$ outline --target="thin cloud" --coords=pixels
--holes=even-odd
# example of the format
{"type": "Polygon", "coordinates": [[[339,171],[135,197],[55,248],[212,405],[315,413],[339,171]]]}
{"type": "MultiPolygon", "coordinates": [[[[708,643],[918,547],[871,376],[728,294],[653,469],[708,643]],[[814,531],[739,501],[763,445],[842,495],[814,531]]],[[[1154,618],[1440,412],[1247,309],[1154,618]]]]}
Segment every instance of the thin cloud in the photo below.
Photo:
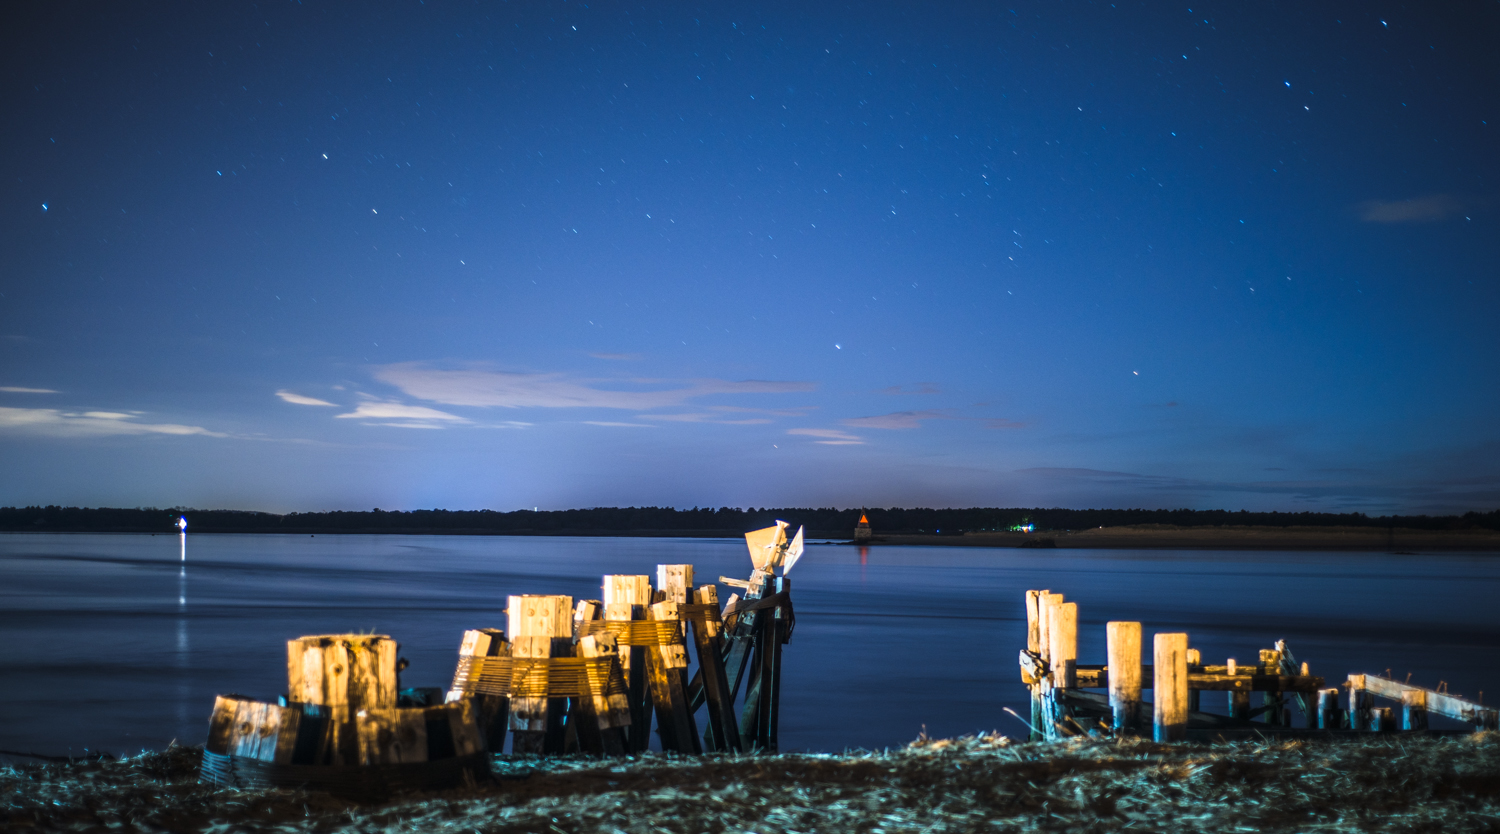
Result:
{"type": "Polygon", "coordinates": [[[796,428],[787,431],[788,435],[824,438],[813,442],[825,445],[861,445],[865,442],[861,437],[838,430],[832,429],[796,428]]]}
{"type": "Polygon", "coordinates": [[[759,417],[740,419],[726,419],[721,414],[707,413],[681,413],[679,414],[655,414],[647,415],[648,419],[661,421],[697,423],[709,423],[727,425],[745,425],[768,424],[774,421],[767,418],[759,417]]]}
{"type": "Polygon", "coordinates": [[[636,353],[612,353],[592,352],[587,355],[593,358],[612,361],[638,361],[644,358],[642,354],[636,353]]]}
{"type": "Polygon", "coordinates": [[[936,410],[925,410],[923,411],[903,411],[877,416],[853,418],[841,420],[841,424],[852,427],[890,430],[911,429],[920,428],[922,420],[943,419],[953,419],[949,414],[936,410]]]}
{"type": "Polygon", "coordinates": [[[606,427],[637,428],[655,428],[655,426],[638,423],[615,422],[609,421],[581,421],[586,425],[606,427]]]}
{"type": "Polygon", "coordinates": [[[1392,201],[1370,200],[1358,204],[1361,220],[1386,224],[1435,222],[1463,211],[1463,202],[1451,195],[1436,194],[1412,199],[1392,201]]]}
{"type": "Polygon", "coordinates": [[[56,390],[24,387],[8,386],[0,386],[0,392],[15,393],[46,394],[55,394],[60,392],[56,390]]]}
{"type": "Polygon", "coordinates": [[[89,437],[156,434],[182,436],[228,437],[225,433],[213,432],[203,427],[168,423],[158,424],[134,422],[141,415],[132,413],[97,411],[74,413],[51,409],[0,408],[0,432],[9,432],[59,437],[89,437]]]}
{"type": "Polygon", "coordinates": [[[573,379],[558,373],[516,373],[477,368],[453,370],[435,369],[421,363],[403,363],[377,368],[375,377],[400,389],[409,396],[444,404],[477,407],[532,408],[604,408],[639,411],[682,405],[690,400],[712,395],[791,393],[815,390],[816,385],[810,382],[753,380],[733,381],[715,379],[671,380],[623,380],[573,379]]]}
{"type": "Polygon", "coordinates": [[[892,386],[881,389],[881,393],[889,395],[928,395],[942,393],[936,383],[924,382],[892,386]]]}
{"type": "Polygon", "coordinates": [[[403,428],[439,428],[447,424],[464,424],[470,422],[465,418],[430,408],[383,401],[361,402],[353,412],[337,415],[341,419],[359,419],[375,421],[394,420],[399,422],[376,422],[371,425],[384,425],[403,428]]]}
{"type": "Polygon", "coordinates": [[[1003,418],[988,418],[983,421],[985,428],[990,429],[1003,430],[1024,428],[1027,424],[1023,422],[1015,421],[1003,418]]]}
{"type": "Polygon", "coordinates": [[[276,396],[286,402],[294,404],[310,406],[337,407],[336,404],[320,399],[304,396],[284,389],[276,391],[276,396]]]}

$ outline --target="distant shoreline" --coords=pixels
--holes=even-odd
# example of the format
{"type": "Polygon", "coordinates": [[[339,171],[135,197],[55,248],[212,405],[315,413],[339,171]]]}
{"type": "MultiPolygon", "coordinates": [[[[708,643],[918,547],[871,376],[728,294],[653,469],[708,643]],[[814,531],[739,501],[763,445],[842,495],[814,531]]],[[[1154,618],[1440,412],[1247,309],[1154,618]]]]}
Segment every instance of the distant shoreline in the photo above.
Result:
{"type": "Polygon", "coordinates": [[[1410,552],[1427,551],[1500,551],[1500,532],[1486,529],[1452,530],[1425,530],[1406,528],[1348,527],[1275,527],[1255,526],[1175,527],[1164,525],[1141,525],[1034,533],[984,532],[952,536],[897,534],[873,537],[869,546],[935,546],[1078,549],[1360,551],[1410,552]]]}
{"type": "MultiPolygon", "coordinates": [[[[807,539],[876,548],[923,546],[1039,549],[1242,550],[1401,552],[1440,551],[1500,552],[1500,531],[1484,529],[1450,530],[1426,530],[1407,528],[1222,526],[1176,527],[1165,525],[1136,525],[1071,531],[1005,532],[971,532],[957,535],[905,534],[874,535],[867,543],[854,542],[849,535],[825,531],[808,531],[807,539]]],[[[194,531],[193,535],[415,535],[608,538],[696,538],[738,540],[744,533],[730,530],[497,530],[438,528],[332,528],[270,529],[246,527],[194,531]]],[[[4,533],[96,533],[170,536],[176,532],[137,530],[35,530],[4,533]]]]}

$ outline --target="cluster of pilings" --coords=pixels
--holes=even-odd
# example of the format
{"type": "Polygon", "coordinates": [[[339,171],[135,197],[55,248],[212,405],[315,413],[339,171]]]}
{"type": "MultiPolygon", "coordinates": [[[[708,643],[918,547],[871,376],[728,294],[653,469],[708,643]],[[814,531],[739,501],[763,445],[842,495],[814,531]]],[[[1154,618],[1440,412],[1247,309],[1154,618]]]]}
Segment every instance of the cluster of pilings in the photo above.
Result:
{"type": "Polygon", "coordinates": [[[1143,632],[1140,622],[1119,621],[1106,623],[1107,664],[1089,665],[1077,663],[1078,606],[1047,590],[1033,590],[1026,593],[1028,645],[1020,654],[1020,676],[1031,692],[1031,725],[1033,739],[1055,739],[1084,734],[1145,735],[1148,719],[1142,691],[1151,689],[1149,732],[1156,741],[1174,741],[1196,736],[1216,738],[1274,734],[1280,736],[1365,731],[1428,731],[1428,714],[1438,715],[1485,729],[1497,729],[1497,710],[1453,695],[1373,675],[1350,675],[1344,685],[1348,695],[1347,707],[1340,703],[1340,688],[1324,688],[1324,678],[1310,674],[1307,662],[1298,663],[1283,640],[1259,652],[1255,663],[1241,664],[1231,657],[1222,664],[1205,664],[1185,632],[1154,633],[1151,665],[1142,664],[1143,632]],[[1202,709],[1204,692],[1225,692],[1225,713],[1213,713],[1202,709]],[[1293,727],[1293,705],[1302,713],[1304,727],[1293,727]],[[1396,702],[1397,706],[1376,706],[1376,696],[1396,702]],[[1260,695],[1260,705],[1252,705],[1252,695],[1260,695]]]}

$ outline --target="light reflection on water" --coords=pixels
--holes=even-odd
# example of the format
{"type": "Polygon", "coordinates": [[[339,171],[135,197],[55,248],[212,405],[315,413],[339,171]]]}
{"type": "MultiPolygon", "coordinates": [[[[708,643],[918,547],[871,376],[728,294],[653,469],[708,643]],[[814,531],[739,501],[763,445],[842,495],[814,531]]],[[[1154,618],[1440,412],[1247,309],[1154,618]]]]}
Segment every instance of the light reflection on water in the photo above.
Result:
{"type": "MultiPolygon", "coordinates": [[[[925,728],[933,736],[997,729],[1017,736],[1024,728],[1001,707],[1026,711],[1015,656],[1024,643],[1023,591],[1046,587],[1080,603],[1080,662],[1102,662],[1106,620],[1142,620],[1146,631],[1186,630],[1206,660],[1249,659],[1281,638],[1333,686],[1351,671],[1385,672],[1470,695],[1500,689],[1500,612],[1500,559],[1487,553],[1404,556],[1370,553],[1100,551],[811,545],[792,576],[798,624],[785,658],[781,738],[784,749],[834,750],[902,744],[925,728]]],[[[603,573],[653,573],[657,563],[694,563],[697,583],[749,574],[744,544],[734,540],[420,536],[196,536],[174,549],[169,535],[0,534],[0,669],[0,749],[59,754],[90,748],[119,753],[203,740],[215,693],[236,692],[271,700],[285,688],[285,640],[306,634],[373,630],[394,635],[411,663],[404,685],[447,686],[463,629],[502,625],[506,594],[548,592],[596,598],[603,573]]]]}

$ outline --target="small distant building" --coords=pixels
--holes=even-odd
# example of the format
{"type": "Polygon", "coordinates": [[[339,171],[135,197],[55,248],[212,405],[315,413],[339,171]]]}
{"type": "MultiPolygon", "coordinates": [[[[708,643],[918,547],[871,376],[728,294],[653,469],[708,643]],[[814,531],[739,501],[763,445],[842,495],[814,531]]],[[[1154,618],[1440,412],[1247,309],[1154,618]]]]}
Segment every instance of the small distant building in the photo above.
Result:
{"type": "Polygon", "coordinates": [[[858,543],[866,543],[870,541],[872,534],[871,528],[866,515],[862,514],[860,519],[855,529],[854,537],[854,541],[858,543]]]}

